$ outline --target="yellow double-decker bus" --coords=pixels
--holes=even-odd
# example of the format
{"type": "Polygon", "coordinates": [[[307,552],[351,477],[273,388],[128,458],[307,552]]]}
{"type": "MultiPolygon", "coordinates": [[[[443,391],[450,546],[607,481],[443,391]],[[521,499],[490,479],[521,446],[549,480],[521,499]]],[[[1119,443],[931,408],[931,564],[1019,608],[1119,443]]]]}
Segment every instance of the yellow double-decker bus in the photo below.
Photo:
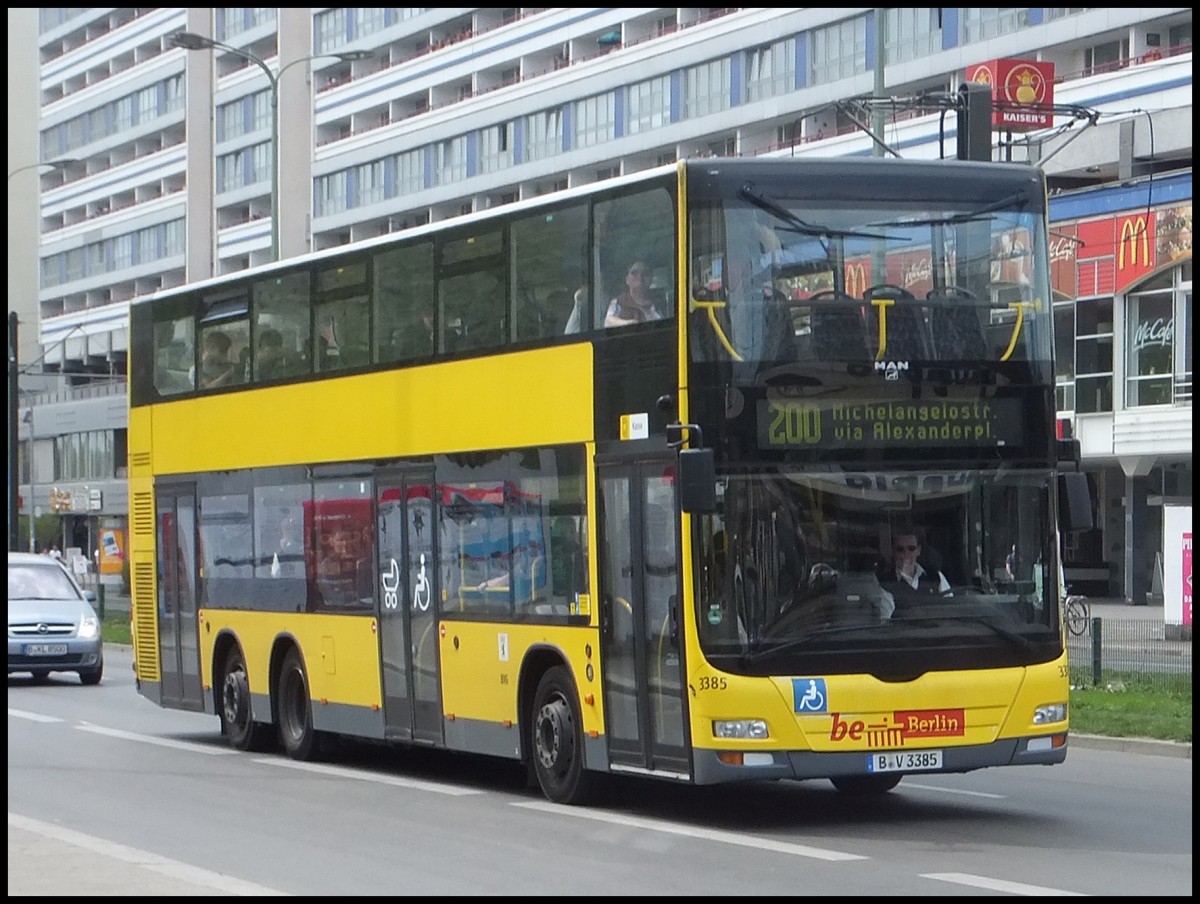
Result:
{"type": "Polygon", "coordinates": [[[681,783],[827,778],[843,792],[885,792],[907,774],[1061,762],[1066,757],[1068,684],[1056,537],[1061,463],[1071,447],[1056,438],[1045,182],[1037,168],[982,162],[698,159],[158,293],[131,306],[129,445],[134,646],[139,693],[165,707],[212,713],[232,746],[316,758],[334,735],[505,757],[523,761],[550,800],[582,802],[601,773],[633,774],[681,783]]]}

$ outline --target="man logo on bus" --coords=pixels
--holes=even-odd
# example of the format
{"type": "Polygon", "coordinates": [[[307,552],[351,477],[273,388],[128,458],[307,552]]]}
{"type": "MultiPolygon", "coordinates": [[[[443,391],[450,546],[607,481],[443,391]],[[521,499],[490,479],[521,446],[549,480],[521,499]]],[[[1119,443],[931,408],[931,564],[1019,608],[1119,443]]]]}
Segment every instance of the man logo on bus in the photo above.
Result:
{"type": "Polygon", "coordinates": [[[886,381],[898,381],[902,371],[906,371],[910,368],[908,362],[885,361],[881,362],[877,361],[874,365],[875,370],[883,373],[886,381]]]}

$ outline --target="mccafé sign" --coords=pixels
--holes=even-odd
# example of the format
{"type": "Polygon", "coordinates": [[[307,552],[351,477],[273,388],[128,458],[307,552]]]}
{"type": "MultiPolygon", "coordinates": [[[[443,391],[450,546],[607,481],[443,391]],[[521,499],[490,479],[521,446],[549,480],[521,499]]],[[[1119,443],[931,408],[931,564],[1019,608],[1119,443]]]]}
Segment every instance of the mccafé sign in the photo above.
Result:
{"type": "Polygon", "coordinates": [[[1054,89],[1054,63],[1014,59],[995,59],[967,69],[967,81],[990,85],[992,90],[993,115],[992,122],[993,128],[1008,131],[1024,131],[1051,127],[1053,123],[1054,89]]]}

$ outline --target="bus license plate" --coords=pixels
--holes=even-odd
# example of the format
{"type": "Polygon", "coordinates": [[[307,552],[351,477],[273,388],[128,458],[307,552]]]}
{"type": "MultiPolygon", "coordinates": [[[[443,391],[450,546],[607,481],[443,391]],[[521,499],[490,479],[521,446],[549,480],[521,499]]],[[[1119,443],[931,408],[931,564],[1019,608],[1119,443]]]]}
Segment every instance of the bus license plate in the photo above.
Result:
{"type": "Polygon", "coordinates": [[[67,644],[63,643],[36,643],[24,645],[24,655],[29,656],[65,655],[67,652],[67,644]]]}
{"type": "Polygon", "coordinates": [[[942,750],[923,750],[919,751],[888,753],[877,753],[868,755],[867,762],[867,772],[872,773],[907,771],[935,770],[942,768],[942,750]]]}

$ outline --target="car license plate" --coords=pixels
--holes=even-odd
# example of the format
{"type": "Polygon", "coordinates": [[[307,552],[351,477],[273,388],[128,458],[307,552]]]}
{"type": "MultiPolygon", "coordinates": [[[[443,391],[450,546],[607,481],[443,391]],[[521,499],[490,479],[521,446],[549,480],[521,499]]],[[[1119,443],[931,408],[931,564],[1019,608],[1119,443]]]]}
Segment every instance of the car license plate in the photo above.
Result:
{"type": "Polygon", "coordinates": [[[38,656],[65,655],[67,652],[67,644],[63,643],[33,643],[35,644],[25,644],[24,651],[25,656],[38,656]]]}
{"type": "Polygon", "coordinates": [[[867,758],[867,772],[872,773],[907,771],[935,770],[942,768],[942,750],[923,750],[917,751],[869,754],[867,758]]]}

